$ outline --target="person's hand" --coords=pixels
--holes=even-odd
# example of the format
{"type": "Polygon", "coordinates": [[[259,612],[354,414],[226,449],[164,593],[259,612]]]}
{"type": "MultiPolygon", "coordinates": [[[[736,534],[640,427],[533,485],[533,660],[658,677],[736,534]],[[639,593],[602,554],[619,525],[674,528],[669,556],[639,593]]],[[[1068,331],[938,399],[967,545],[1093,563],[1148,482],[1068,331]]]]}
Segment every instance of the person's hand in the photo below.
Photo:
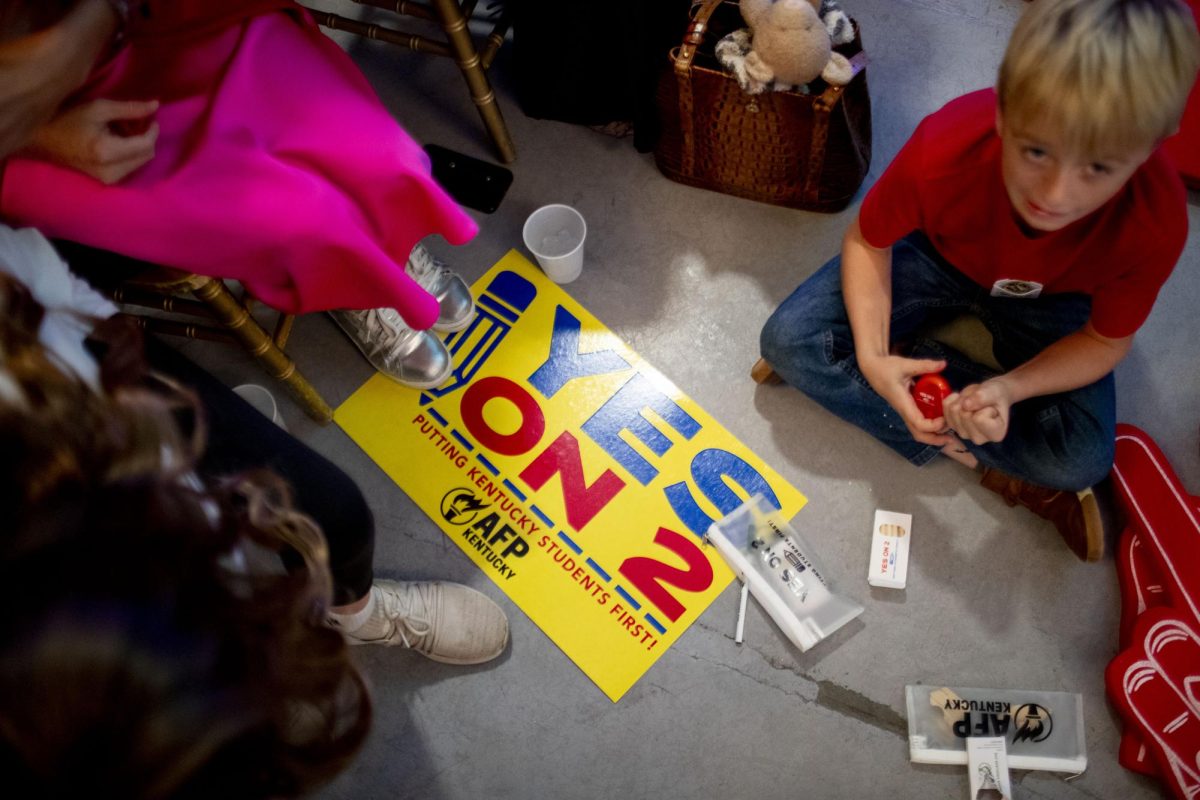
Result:
{"type": "Polygon", "coordinates": [[[158,129],[157,123],[149,120],[158,108],[158,101],[118,101],[98,99],[63,111],[35,132],[27,155],[67,166],[89,175],[106,184],[115,184],[154,158],[158,129]],[[123,136],[117,130],[133,130],[145,126],[144,132],[123,136]]]}
{"type": "Polygon", "coordinates": [[[915,440],[924,444],[941,447],[951,442],[951,438],[944,433],[946,426],[942,418],[926,419],[909,393],[915,378],[923,374],[941,372],[947,364],[944,360],[914,359],[889,354],[881,358],[859,360],[860,369],[874,390],[899,414],[915,440]]]}
{"type": "Polygon", "coordinates": [[[977,384],[973,384],[946,398],[943,403],[944,421],[961,439],[968,440],[977,445],[1002,441],[1007,433],[1012,403],[1012,394],[1006,381],[1001,376],[977,384]]]}

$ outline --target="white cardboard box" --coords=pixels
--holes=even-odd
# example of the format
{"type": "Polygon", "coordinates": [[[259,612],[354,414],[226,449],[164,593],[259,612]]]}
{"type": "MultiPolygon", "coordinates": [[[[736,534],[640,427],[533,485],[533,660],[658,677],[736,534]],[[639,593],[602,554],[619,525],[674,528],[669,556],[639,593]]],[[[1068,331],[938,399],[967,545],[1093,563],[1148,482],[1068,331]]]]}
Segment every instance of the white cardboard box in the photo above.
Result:
{"type": "Polygon", "coordinates": [[[981,796],[1009,800],[1013,799],[1004,737],[971,737],[966,740],[968,760],[970,800],[978,800],[981,796]]]}
{"type": "Polygon", "coordinates": [[[873,586],[902,589],[906,587],[907,567],[911,538],[912,517],[908,514],[876,509],[872,534],[872,543],[868,574],[868,583],[873,586]]]}

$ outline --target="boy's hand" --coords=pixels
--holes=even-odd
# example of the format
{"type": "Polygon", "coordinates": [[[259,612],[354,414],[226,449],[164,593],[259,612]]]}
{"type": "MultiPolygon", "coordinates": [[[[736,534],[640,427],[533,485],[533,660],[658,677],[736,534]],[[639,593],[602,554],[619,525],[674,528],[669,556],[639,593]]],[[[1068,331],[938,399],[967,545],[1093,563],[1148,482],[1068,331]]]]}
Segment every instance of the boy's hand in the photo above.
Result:
{"type": "Polygon", "coordinates": [[[927,419],[922,413],[911,396],[911,386],[918,376],[942,371],[947,365],[944,360],[914,359],[892,355],[864,360],[860,357],[859,364],[863,374],[876,392],[899,414],[915,440],[924,444],[942,447],[951,442],[951,437],[942,432],[947,428],[943,418],[927,419]]]}
{"type": "Polygon", "coordinates": [[[961,393],[952,394],[944,400],[943,406],[945,423],[960,437],[977,445],[1001,441],[1006,437],[1012,403],[1011,389],[1003,376],[965,387],[961,393]]]}
{"type": "Polygon", "coordinates": [[[99,99],[63,111],[36,131],[27,155],[67,166],[89,175],[106,184],[115,184],[154,158],[159,129],[157,123],[148,120],[158,108],[158,101],[118,101],[99,99]],[[122,137],[117,130],[134,130],[144,126],[144,132],[122,137]]]}

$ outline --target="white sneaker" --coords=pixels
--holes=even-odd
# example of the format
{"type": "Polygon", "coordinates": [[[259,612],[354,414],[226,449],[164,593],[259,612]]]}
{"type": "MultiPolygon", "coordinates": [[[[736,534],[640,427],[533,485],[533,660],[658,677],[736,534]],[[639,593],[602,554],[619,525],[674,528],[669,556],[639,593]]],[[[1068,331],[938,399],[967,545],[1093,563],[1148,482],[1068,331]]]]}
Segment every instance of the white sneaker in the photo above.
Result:
{"type": "Polygon", "coordinates": [[[377,370],[400,383],[414,388],[425,389],[437,387],[449,377],[453,369],[452,359],[446,347],[438,338],[428,331],[417,331],[407,326],[396,310],[388,308],[363,310],[337,310],[328,312],[377,370]]]}
{"type": "Polygon", "coordinates": [[[475,301],[470,289],[464,280],[435,257],[419,242],[414,248],[405,268],[410,277],[439,301],[439,317],[433,326],[434,330],[445,332],[461,330],[471,323],[475,307],[475,301]]]}
{"type": "Polygon", "coordinates": [[[487,662],[500,655],[507,645],[509,635],[507,619],[502,609],[486,595],[460,584],[445,582],[399,582],[376,579],[371,590],[375,596],[376,610],[360,631],[344,635],[349,645],[377,644],[402,646],[416,651],[435,661],[452,664],[475,664],[487,662]]]}

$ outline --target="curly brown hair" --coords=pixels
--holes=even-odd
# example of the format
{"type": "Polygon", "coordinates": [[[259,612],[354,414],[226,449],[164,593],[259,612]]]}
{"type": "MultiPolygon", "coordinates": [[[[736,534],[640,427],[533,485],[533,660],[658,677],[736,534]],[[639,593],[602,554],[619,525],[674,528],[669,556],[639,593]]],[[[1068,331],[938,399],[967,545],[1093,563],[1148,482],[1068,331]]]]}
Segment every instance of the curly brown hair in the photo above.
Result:
{"type": "Polygon", "coordinates": [[[268,472],[244,475],[204,488],[191,475],[203,438],[202,424],[184,436],[177,421],[181,410],[203,417],[183,390],[139,383],[98,393],[59,367],[36,338],[43,311],[20,283],[0,276],[0,507],[0,601],[7,610],[0,625],[0,757],[8,783],[23,797],[111,796],[126,798],[259,798],[298,795],[333,776],[349,762],[365,737],[371,718],[369,695],[340,635],[324,625],[331,589],[325,541],[314,523],[291,507],[289,488],[268,472]]]}

